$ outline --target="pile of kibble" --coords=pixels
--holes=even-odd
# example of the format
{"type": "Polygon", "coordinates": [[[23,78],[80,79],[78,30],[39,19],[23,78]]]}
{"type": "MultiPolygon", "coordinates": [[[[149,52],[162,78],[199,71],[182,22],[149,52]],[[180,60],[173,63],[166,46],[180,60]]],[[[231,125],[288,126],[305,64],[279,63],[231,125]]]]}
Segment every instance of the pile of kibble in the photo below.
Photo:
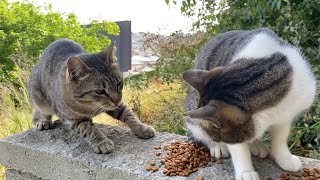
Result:
{"type": "Polygon", "coordinates": [[[168,176],[177,176],[175,175],[183,176],[187,176],[192,173],[197,171],[199,167],[203,167],[207,165],[211,160],[211,157],[208,151],[192,142],[183,142],[177,141],[172,143],[170,147],[167,148],[167,155],[161,161],[164,165],[163,173],[167,175],[168,176]]]}
{"type": "MultiPolygon", "coordinates": [[[[166,151],[166,155],[162,157],[161,162],[164,167],[162,170],[163,173],[168,176],[188,176],[192,173],[197,171],[198,168],[207,166],[212,160],[210,154],[207,150],[200,146],[192,142],[173,141],[170,145],[166,145],[162,146],[162,148],[166,151]]],[[[147,164],[146,170],[151,171],[151,170],[156,171],[159,169],[154,162],[150,162],[148,166],[147,164]]],[[[154,150],[161,150],[161,148],[161,146],[154,146],[154,150]]],[[[162,154],[159,151],[155,152],[156,157],[162,154]]],[[[197,178],[198,180],[204,179],[202,175],[197,178]]],[[[223,160],[219,160],[215,162],[221,164],[223,160]]]]}
{"type": "MultiPolygon", "coordinates": [[[[280,175],[279,179],[284,180],[319,180],[320,178],[320,169],[316,168],[303,168],[303,171],[301,172],[292,172],[284,173],[280,175]]],[[[274,180],[271,178],[267,178],[267,180],[274,180]]]]}
{"type": "MultiPolygon", "coordinates": [[[[163,166],[162,171],[165,175],[170,176],[188,176],[192,173],[197,171],[201,167],[209,166],[209,162],[214,162],[218,164],[224,163],[221,159],[217,160],[211,158],[210,154],[207,150],[200,146],[192,142],[173,141],[170,145],[154,146],[156,156],[160,156],[161,154],[160,150],[165,150],[166,154],[162,157],[161,162],[163,166]]],[[[320,169],[316,168],[303,168],[303,172],[290,172],[281,174],[279,177],[280,180],[320,180],[320,169]]],[[[146,166],[146,171],[158,171],[160,166],[156,166],[158,165],[153,161],[146,166]]],[[[204,180],[204,176],[198,176],[196,180],[204,180]]],[[[267,180],[274,180],[271,178],[267,178],[267,180]]]]}

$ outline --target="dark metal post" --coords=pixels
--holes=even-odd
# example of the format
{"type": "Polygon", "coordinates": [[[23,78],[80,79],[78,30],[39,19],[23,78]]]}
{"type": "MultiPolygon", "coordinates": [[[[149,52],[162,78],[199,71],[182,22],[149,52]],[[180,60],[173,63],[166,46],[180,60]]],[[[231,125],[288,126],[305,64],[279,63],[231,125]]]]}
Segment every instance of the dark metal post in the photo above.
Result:
{"type": "Polygon", "coordinates": [[[131,69],[131,62],[132,46],[132,42],[131,25],[131,21],[118,21],[120,22],[116,22],[120,29],[120,33],[119,36],[115,36],[104,33],[107,36],[114,42],[117,48],[116,54],[115,54],[118,60],[118,64],[120,68],[121,72],[125,72],[131,69]]]}

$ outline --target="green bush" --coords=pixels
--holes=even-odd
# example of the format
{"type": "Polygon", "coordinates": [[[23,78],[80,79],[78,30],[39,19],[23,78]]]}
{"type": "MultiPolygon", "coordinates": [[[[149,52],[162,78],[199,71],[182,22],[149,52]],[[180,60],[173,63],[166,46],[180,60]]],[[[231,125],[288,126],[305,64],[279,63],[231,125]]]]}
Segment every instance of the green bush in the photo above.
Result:
{"type": "Polygon", "coordinates": [[[106,36],[99,32],[104,31],[114,35],[119,34],[119,28],[115,23],[103,21],[92,21],[90,27],[83,26],[77,19],[76,15],[71,13],[64,15],[61,13],[51,11],[51,5],[40,7],[36,6],[31,3],[26,1],[20,2],[9,2],[6,0],[0,0],[0,77],[0,81],[7,79],[15,82],[17,77],[14,76],[15,64],[9,56],[23,52],[26,56],[25,63],[31,65],[36,63],[41,52],[52,42],[61,38],[68,38],[74,40],[83,46],[89,52],[97,51],[109,45],[110,41],[106,36]]]}

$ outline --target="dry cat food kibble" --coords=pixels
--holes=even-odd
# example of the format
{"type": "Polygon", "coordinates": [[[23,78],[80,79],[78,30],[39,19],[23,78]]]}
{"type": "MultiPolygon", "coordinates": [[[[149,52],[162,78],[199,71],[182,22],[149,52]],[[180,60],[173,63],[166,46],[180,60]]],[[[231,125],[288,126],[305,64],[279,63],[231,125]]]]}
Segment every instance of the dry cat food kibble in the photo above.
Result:
{"type": "Polygon", "coordinates": [[[192,142],[186,142],[174,141],[167,149],[167,154],[162,161],[164,165],[163,173],[169,176],[177,176],[175,175],[183,176],[187,176],[192,173],[197,171],[199,167],[203,167],[207,165],[211,160],[211,157],[208,151],[192,142]]]}
{"type": "MultiPolygon", "coordinates": [[[[320,180],[320,169],[316,168],[303,168],[303,171],[301,172],[290,172],[284,173],[279,176],[280,180],[320,180]]],[[[271,178],[267,178],[267,180],[274,180],[271,178]]]]}
{"type": "Polygon", "coordinates": [[[149,165],[147,165],[146,168],[147,171],[151,171],[152,169],[153,168],[149,165]]]}
{"type": "MultiPolygon", "coordinates": [[[[166,155],[161,160],[161,162],[164,166],[162,171],[165,175],[170,176],[188,176],[192,173],[195,172],[201,167],[207,166],[211,159],[210,153],[202,147],[199,146],[192,142],[187,142],[175,141],[169,145],[165,145],[164,144],[163,149],[167,151],[166,155]]],[[[201,176],[197,177],[200,178],[205,179],[201,176]]],[[[219,162],[222,163],[222,161],[219,162]]]]}
{"type": "Polygon", "coordinates": [[[155,165],[155,162],[151,161],[153,162],[151,162],[146,166],[146,170],[149,171],[151,171],[152,169],[153,172],[158,171],[159,167],[155,165]]]}

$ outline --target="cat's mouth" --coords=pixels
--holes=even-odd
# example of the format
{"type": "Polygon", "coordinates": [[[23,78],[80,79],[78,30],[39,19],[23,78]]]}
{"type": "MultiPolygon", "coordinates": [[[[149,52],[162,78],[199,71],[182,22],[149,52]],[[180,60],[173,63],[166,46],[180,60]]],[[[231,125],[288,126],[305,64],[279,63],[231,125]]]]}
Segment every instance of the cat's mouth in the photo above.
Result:
{"type": "Polygon", "coordinates": [[[104,111],[102,112],[107,111],[111,111],[115,110],[120,106],[118,106],[114,104],[105,104],[104,107],[104,111]]]}

